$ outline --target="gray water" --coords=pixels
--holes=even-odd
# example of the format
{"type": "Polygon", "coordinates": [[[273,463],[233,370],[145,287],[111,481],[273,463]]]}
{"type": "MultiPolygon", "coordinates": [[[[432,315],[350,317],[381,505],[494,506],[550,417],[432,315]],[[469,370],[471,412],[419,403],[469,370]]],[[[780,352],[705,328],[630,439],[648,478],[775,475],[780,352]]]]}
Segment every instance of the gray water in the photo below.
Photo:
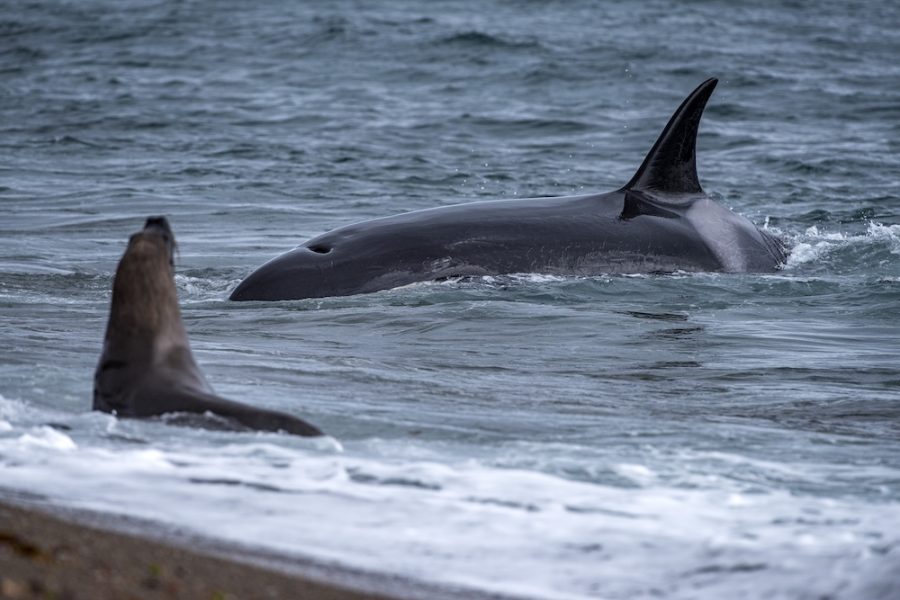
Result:
{"type": "Polygon", "coordinates": [[[66,506],[140,517],[293,556],[304,556],[416,579],[538,598],[900,598],[900,78],[900,8],[896,3],[782,2],[762,6],[658,1],[634,6],[608,2],[272,2],[5,2],[0,8],[0,374],[0,486],[66,506]],[[709,194],[794,247],[784,271],[767,275],[693,275],[573,278],[520,275],[416,285],[365,296],[276,303],[230,303],[227,294],[253,267],[323,231],[360,220],[465,201],[609,191],[627,182],[682,97],[710,75],[721,78],[701,125],[697,154],[701,180],[709,194]],[[195,356],[219,394],[246,402],[294,412],[333,436],[318,443],[282,435],[195,430],[160,421],[131,421],[89,412],[93,370],[100,352],[114,270],[129,235],[152,214],[167,214],[179,241],[176,279],[195,356]]]}

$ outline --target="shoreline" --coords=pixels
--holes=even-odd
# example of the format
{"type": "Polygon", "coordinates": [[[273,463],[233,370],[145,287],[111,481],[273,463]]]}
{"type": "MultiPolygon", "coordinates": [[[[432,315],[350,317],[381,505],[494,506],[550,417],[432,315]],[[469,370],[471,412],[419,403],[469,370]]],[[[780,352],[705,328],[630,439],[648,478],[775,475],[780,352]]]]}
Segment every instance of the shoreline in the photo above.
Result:
{"type": "Polygon", "coordinates": [[[117,600],[124,598],[236,600],[251,598],[301,598],[305,600],[455,600],[463,599],[512,600],[511,596],[493,594],[471,589],[453,588],[306,559],[252,549],[141,520],[103,513],[59,507],[25,492],[0,488],[0,599],[117,600]]]}

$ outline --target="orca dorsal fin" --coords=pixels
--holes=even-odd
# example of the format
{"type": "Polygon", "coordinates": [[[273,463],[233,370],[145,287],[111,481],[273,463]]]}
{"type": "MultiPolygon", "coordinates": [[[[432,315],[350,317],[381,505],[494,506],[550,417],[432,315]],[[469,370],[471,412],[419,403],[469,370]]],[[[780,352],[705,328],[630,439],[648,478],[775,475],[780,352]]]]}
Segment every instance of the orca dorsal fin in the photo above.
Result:
{"type": "Polygon", "coordinates": [[[702,193],[696,169],[696,138],[699,124],[704,108],[718,81],[716,78],[711,78],[699,85],[683,102],[675,112],[637,171],[630,181],[621,189],[653,190],[671,193],[702,193]]]}

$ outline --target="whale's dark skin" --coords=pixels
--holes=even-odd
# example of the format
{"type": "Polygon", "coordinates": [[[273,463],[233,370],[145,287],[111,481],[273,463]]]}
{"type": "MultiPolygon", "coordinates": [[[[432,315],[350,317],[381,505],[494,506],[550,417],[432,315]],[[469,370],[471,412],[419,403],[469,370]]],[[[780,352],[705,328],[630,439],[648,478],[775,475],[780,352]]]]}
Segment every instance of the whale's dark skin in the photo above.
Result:
{"type": "Polygon", "coordinates": [[[625,273],[663,273],[676,271],[769,272],[779,269],[787,258],[783,243],[708,197],[702,190],[696,172],[695,146],[701,114],[718,80],[710,79],[696,88],[678,108],[632,179],[623,188],[609,193],[564,197],[478,202],[417,211],[358,223],[327,232],[261,266],[238,285],[231,295],[231,300],[284,300],[369,293],[413,283],[454,277],[522,273],[589,275],[625,273]]]}
{"type": "Polygon", "coordinates": [[[95,372],[92,409],[116,414],[121,417],[149,417],[172,413],[213,414],[244,427],[258,430],[281,431],[302,436],[322,436],[322,432],[316,427],[293,415],[260,408],[219,397],[213,391],[194,360],[180,314],[173,270],[174,236],[165,217],[151,217],[142,230],[132,235],[125,253],[119,263],[114,281],[112,300],[102,353],[95,372]]]}

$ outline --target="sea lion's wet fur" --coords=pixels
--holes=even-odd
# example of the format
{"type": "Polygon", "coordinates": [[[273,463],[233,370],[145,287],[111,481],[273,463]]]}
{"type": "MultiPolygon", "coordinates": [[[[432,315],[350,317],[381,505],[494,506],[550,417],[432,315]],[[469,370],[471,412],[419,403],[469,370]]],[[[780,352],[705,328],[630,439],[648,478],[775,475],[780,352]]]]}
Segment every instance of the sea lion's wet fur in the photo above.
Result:
{"type": "Polygon", "coordinates": [[[172,413],[213,413],[253,429],[287,432],[305,436],[323,435],[316,427],[288,414],[257,408],[217,397],[194,361],[181,317],[174,279],[173,256],[175,240],[167,221],[162,217],[149,218],[143,230],[131,236],[128,247],[118,266],[113,286],[113,294],[102,354],[95,373],[93,408],[126,417],[146,417],[172,413]]]}

